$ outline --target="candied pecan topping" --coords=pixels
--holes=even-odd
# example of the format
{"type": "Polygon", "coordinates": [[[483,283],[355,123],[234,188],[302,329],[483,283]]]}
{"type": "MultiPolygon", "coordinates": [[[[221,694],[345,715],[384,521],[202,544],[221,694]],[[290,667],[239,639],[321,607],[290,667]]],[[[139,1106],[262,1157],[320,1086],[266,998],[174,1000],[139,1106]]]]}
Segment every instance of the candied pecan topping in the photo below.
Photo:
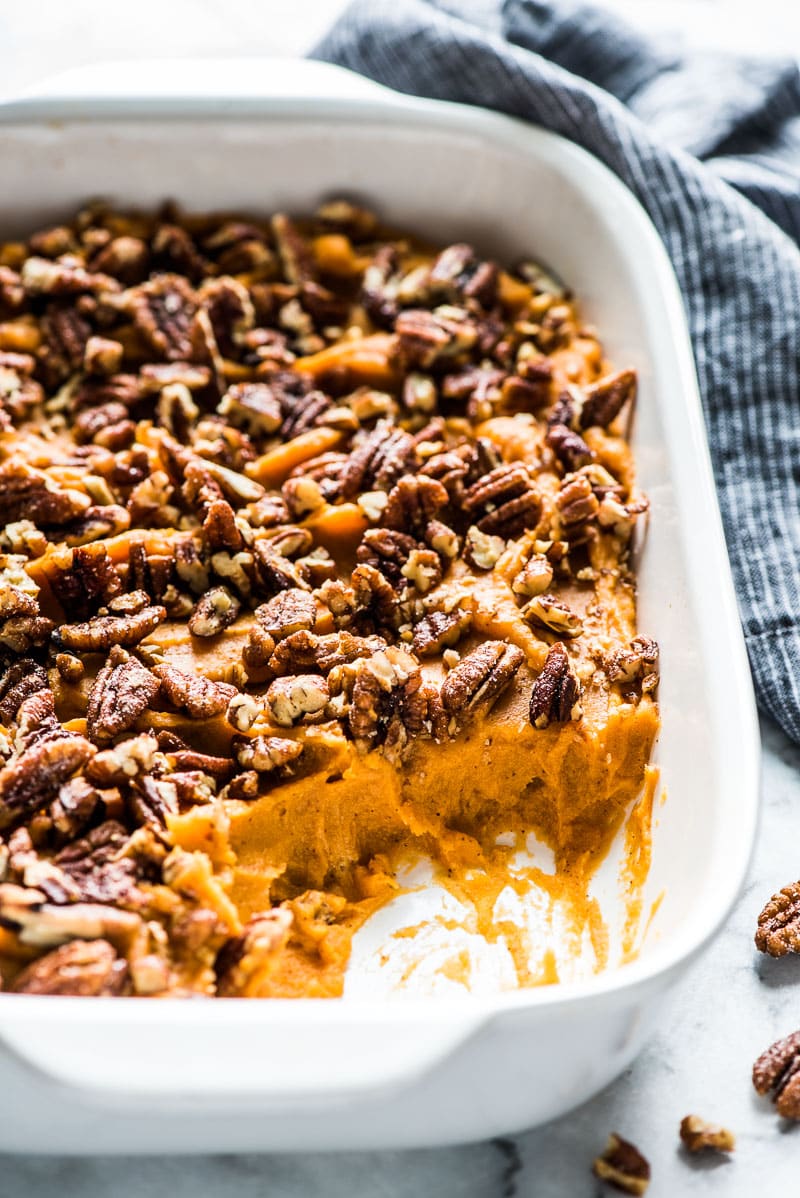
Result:
{"type": "Polygon", "coordinates": [[[192,354],[191,328],[196,306],[195,296],[189,283],[181,275],[163,274],[154,277],[134,290],[131,295],[130,306],[131,315],[137,327],[148,342],[157,356],[171,360],[186,360],[192,354]]]}
{"type": "Polygon", "coordinates": [[[396,481],[414,465],[415,459],[414,440],[409,434],[386,421],[379,421],[374,430],[366,436],[352,452],[342,474],[341,491],[343,499],[352,499],[360,490],[390,490],[396,481]]]}
{"type": "Polygon", "coordinates": [[[592,461],[595,455],[580,435],[565,424],[556,423],[551,425],[548,429],[546,441],[565,470],[572,473],[592,461]]]}
{"type": "Polygon", "coordinates": [[[28,816],[51,800],[65,781],[82,766],[87,763],[94,752],[94,747],[83,736],[66,731],[55,717],[52,691],[41,689],[23,701],[17,714],[18,736],[21,746],[0,771],[0,828],[7,826],[19,818],[28,816]]]}
{"type": "Polygon", "coordinates": [[[357,560],[379,571],[394,587],[401,586],[403,579],[402,572],[411,554],[420,547],[413,537],[405,533],[385,528],[367,529],[357,551],[357,560]]]}
{"type": "Polygon", "coordinates": [[[472,624],[472,613],[467,609],[457,608],[450,612],[432,611],[416,624],[413,635],[413,651],[420,657],[436,655],[446,648],[454,647],[472,624]]]}
{"type": "Polygon", "coordinates": [[[395,322],[395,330],[398,336],[398,351],[402,358],[409,366],[427,369],[441,360],[456,356],[474,345],[478,335],[477,327],[464,309],[444,307],[433,312],[423,309],[409,309],[400,313],[395,322]]]}
{"type": "Polygon", "coordinates": [[[55,527],[64,525],[83,514],[91,504],[88,496],[78,491],[58,487],[43,472],[11,459],[0,465],[0,522],[6,524],[25,518],[43,527],[55,527]]]}
{"type": "Polygon", "coordinates": [[[779,1115],[787,1119],[800,1120],[800,1032],[794,1032],[770,1046],[755,1062],[752,1075],[754,1088],[761,1095],[770,1094],[779,1115]]]}
{"type": "Polygon", "coordinates": [[[759,951],[777,957],[800,952],[800,882],[795,882],[783,888],[773,896],[761,911],[755,936],[755,944],[759,951]]]}
{"type": "Polygon", "coordinates": [[[251,916],[241,936],[230,938],[218,955],[216,962],[217,992],[220,996],[234,996],[248,993],[248,985],[264,976],[268,976],[271,966],[276,963],[287,942],[293,922],[292,912],[284,908],[276,908],[251,916]]]}
{"type": "Polygon", "coordinates": [[[302,755],[303,747],[300,742],[273,736],[257,736],[250,739],[240,738],[234,741],[234,753],[239,764],[247,770],[252,770],[259,774],[268,774],[288,771],[294,762],[302,755]]]}
{"type": "Polygon", "coordinates": [[[215,637],[236,620],[241,606],[239,601],[224,585],[212,588],[198,600],[188,621],[188,626],[192,635],[203,638],[215,637]]]}
{"type": "Polygon", "coordinates": [[[134,646],[153,631],[167,616],[164,606],[145,606],[138,611],[122,615],[99,615],[83,623],[61,625],[54,634],[54,641],[61,647],[81,653],[97,652],[110,649],[113,645],[134,646]]]}
{"type": "Polygon", "coordinates": [[[164,664],[153,667],[153,672],[161,682],[165,696],[175,706],[185,710],[191,719],[207,719],[225,712],[231,698],[237,693],[235,687],[226,683],[212,681],[202,676],[188,673],[170,665],[164,664]]]}
{"type": "Polygon", "coordinates": [[[614,420],[627,402],[635,397],[637,382],[636,371],[628,369],[613,373],[586,388],[580,416],[580,424],[583,429],[595,425],[606,427],[614,420]]]}
{"type": "Polygon", "coordinates": [[[572,638],[580,636],[583,630],[582,620],[566,603],[548,594],[544,594],[533,597],[522,610],[522,615],[529,623],[546,629],[561,637],[572,638]]]}
{"type": "Polygon", "coordinates": [[[715,1151],[729,1153],[735,1150],[735,1138],[732,1132],[720,1125],[707,1122],[697,1115],[687,1115],[682,1120],[680,1126],[680,1139],[689,1152],[695,1153],[708,1149],[715,1151]]]}
{"type": "Polygon", "coordinates": [[[530,703],[530,721],[535,728],[545,728],[552,722],[566,722],[577,717],[581,711],[578,706],[581,690],[579,680],[571,668],[568,655],[563,645],[558,641],[549,651],[542,669],[533,686],[530,703]]]}
{"type": "Polygon", "coordinates": [[[268,540],[259,540],[253,545],[258,570],[265,584],[270,590],[277,591],[296,589],[305,590],[310,589],[296,566],[268,540]]]}
{"type": "Polygon", "coordinates": [[[643,693],[652,692],[657,687],[659,679],[659,649],[657,643],[651,638],[639,635],[632,640],[628,649],[616,651],[608,665],[608,676],[611,681],[619,683],[626,689],[637,683],[643,693]]]}
{"type": "Polygon", "coordinates": [[[621,1192],[636,1195],[644,1195],[649,1185],[651,1172],[649,1164],[636,1147],[613,1132],[609,1137],[605,1151],[593,1162],[593,1171],[596,1176],[621,1192]]]}
{"type": "Polygon", "coordinates": [[[299,631],[313,629],[317,619],[317,602],[309,592],[294,588],[279,593],[266,603],[256,609],[255,616],[260,626],[275,642],[299,631]]]}
{"type": "Polygon", "coordinates": [[[129,969],[127,961],[119,955],[107,940],[78,940],[65,944],[41,957],[26,967],[17,977],[12,987],[13,992],[38,995],[113,996],[124,994],[128,987],[129,969]]]}
{"type": "Polygon", "coordinates": [[[447,491],[441,482],[424,475],[406,475],[401,478],[390,491],[382,517],[382,522],[386,528],[407,531],[417,536],[423,536],[430,522],[436,519],[449,502],[449,497],[447,491]]]}
{"type": "Polygon", "coordinates": [[[118,734],[131,728],[139,717],[158,695],[160,690],[159,681],[135,658],[130,656],[118,646],[113,646],[107,664],[100,670],[89,694],[86,718],[88,735],[95,741],[110,740],[118,734]]]}
{"type": "Polygon", "coordinates": [[[471,712],[480,706],[490,706],[510,684],[523,662],[525,656],[516,646],[497,641],[487,641],[474,649],[453,668],[444,680],[441,687],[441,698],[445,711],[452,716],[458,715],[464,711],[471,712]]]}
{"type": "Polygon", "coordinates": [[[7,724],[12,722],[16,717],[20,707],[25,700],[37,692],[48,688],[47,674],[43,667],[30,658],[21,658],[8,667],[0,680],[0,720],[7,724]]]}
{"type": "Polygon", "coordinates": [[[270,685],[266,698],[267,709],[276,723],[284,727],[290,727],[307,716],[314,716],[324,710],[329,698],[329,691],[327,681],[319,675],[302,675],[279,677],[270,685]]]}
{"type": "Polygon", "coordinates": [[[477,514],[480,518],[476,522],[478,529],[487,535],[514,536],[529,528],[535,527],[541,514],[542,506],[541,499],[533,484],[528,470],[523,463],[511,463],[498,466],[473,484],[464,494],[462,504],[464,511],[474,519],[477,514]]]}
{"type": "Polygon", "coordinates": [[[139,870],[136,860],[126,853],[130,839],[125,828],[117,821],[107,820],[80,839],[73,842],[56,855],[54,861],[75,888],[75,895],[81,902],[98,903],[119,903],[128,907],[141,903],[142,897],[136,886],[139,870]]]}

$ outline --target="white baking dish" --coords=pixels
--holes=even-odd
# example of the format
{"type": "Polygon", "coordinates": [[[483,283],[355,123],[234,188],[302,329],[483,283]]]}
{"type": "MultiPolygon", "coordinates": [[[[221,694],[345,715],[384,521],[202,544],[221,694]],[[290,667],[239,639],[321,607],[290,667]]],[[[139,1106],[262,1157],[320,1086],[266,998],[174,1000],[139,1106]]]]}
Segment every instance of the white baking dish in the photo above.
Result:
{"type": "Polygon", "coordinates": [[[91,195],[145,207],[170,196],[196,209],[305,210],[333,191],[362,195],[399,227],[414,227],[441,241],[465,238],[506,259],[534,253],[573,287],[616,363],[637,365],[641,381],[635,440],[640,482],[653,501],[649,534],[640,569],[640,626],[661,642],[663,731],[657,753],[667,800],[657,811],[648,899],[665,894],[638,961],[586,980],[485,998],[252,1002],[97,1000],[0,996],[0,1150],[79,1152],[293,1149],[422,1145],[497,1135],[553,1118],[595,1093],[627,1066],[657,1021],[661,1001],[724,919],[742,882],[754,835],[757,805],[758,739],[750,679],[713,487],[687,329],[672,269],[649,219],[624,187],[591,156],[553,135],[481,110],[403,98],[336,69],[308,63],[149,64],[64,77],[45,94],[0,108],[3,187],[0,197],[0,233],[11,236],[60,218],[91,195]]]}

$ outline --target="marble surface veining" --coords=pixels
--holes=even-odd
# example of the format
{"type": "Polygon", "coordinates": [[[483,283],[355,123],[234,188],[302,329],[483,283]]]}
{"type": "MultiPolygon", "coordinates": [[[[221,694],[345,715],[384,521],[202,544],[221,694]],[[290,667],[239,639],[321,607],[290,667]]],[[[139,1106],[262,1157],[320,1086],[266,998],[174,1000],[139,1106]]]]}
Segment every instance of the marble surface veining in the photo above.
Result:
{"type": "MultiPolygon", "coordinates": [[[[800,753],[772,725],[764,725],[762,825],[747,884],[726,927],[672,999],[656,1037],[622,1078],[580,1109],[557,1122],[512,1139],[444,1149],[399,1153],[207,1157],[73,1158],[22,1156],[0,1158],[0,1198],[367,1198],[596,1198],[607,1191],[590,1175],[591,1162],[612,1129],[633,1140],[652,1162],[651,1198],[773,1198],[800,1193],[800,1126],[787,1126],[751,1090],[751,1061],[774,1039],[800,1026],[800,958],[774,961],[760,957],[751,945],[755,918],[770,892],[800,875],[800,753]],[[733,1158],[688,1158],[679,1147],[677,1131],[680,1118],[693,1111],[735,1130],[739,1142],[733,1158]]],[[[17,90],[51,71],[101,58],[282,53],[301,53],[343,6],[342,0],[270,0],[265,7],[250,0],[177,0],[169,5],[143,0],[133,7],[97,5],[96,0],[31,0],[23,6],[0,5],[0,93],[17,90]]],[[[613,6],[655,27],[678,26],[697,40],[760,52],[800,47],[800,7],[781,0],[762,0],[757,23],[746,0],[613,0],[613,6]]]]}

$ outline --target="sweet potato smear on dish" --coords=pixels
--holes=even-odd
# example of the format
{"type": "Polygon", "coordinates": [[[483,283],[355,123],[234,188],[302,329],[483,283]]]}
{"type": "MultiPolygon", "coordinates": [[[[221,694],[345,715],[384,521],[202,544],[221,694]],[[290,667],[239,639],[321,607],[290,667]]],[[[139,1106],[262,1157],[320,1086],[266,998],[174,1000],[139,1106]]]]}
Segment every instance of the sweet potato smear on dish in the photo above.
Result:
{"type": "Polygon", "coordinates": [[[121,214],[99,205],[0,250],[0,974],[3,991],[34,994],[255,996],[340,994],[354,929],[398,891],[398,862],[421,856],[461,890],[504,874],[509,834],[533,832],[554,851],[556,875],[599,861],[642,788],[657,728],[657,645],[637,632],[630,546],[648,503],[635,487],[626,431],[637,386],[634,371],[613,369],[562,287],[530,261],[502,268],[465,243],[438,250],[381,227],[369,211],[336,200],[309,218],[121,214]]]}

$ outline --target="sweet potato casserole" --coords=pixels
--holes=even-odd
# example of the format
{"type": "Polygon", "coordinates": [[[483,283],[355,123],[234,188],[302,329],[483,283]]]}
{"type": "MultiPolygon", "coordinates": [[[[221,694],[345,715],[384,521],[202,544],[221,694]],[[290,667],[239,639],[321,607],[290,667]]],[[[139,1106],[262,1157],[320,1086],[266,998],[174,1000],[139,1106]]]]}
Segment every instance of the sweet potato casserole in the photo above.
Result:
{"type": "MultiPolygon", "coordinates": [[[[647,502],[636,490],[626,431],[637,385],[633,370],[613,370],[565,291],[531,262],[503,270],[465,243],[436,250],[382,228],[371,212],[337,200],[310,219],[122,215],[96,204],[67,223],[0,246],[0,968],[3,990],[33,994],[266,996],[339,994],[355,928],[397,892],[397,864],[416,855],[431,860],[443,881],[466,891],[503,877],[513,835],[533,832],[553,850],[558,878],[595,867],[642,789],[657,728],[657,647],[636,631],[631,546],[647,502]]],[[[521,984],[532,980],[520,953],[521,984]]]]}

